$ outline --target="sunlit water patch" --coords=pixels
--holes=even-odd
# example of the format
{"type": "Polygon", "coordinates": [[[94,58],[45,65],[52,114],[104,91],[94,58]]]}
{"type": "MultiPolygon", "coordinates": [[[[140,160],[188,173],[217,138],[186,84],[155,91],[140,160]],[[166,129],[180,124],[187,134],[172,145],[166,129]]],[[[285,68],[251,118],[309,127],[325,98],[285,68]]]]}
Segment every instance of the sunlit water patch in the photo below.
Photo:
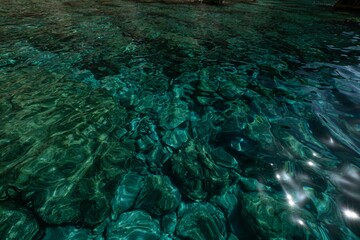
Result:
{"type": "Polygon", "coordinates": [[[33,2],[4,0],[0,7],[0,233],[2,239],[279,239],[359,239],[360,229],[360,20],[359,15],[332,11],[330,2],[302,1],[274,1],[260,0],[256,3],[219,6],[195,5],[148,4],[124,1],[39,1],[33,2]]]}

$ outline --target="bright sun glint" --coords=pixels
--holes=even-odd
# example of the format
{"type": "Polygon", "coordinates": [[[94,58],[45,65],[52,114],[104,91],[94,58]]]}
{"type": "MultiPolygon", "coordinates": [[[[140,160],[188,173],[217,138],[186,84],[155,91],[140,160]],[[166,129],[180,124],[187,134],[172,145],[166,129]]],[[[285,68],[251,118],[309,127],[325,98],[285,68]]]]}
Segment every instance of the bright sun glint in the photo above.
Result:
{"type": "Polygon", "coordinates": [[[296,206],[295,205],[295,203],[291,195],[290,194],[286,194],[287,200],[288,200],[288,204],[292,207],[296,206]]]}
{"type": "Polygon", "coordinates": [[[315,166],[314,162],[310,161],[307,162],[308,165],[313,167],[314,166],[315,166]]]}
{"type": "Polygon", "coordinates": [[[354,211],[353,211],[349,209],[344,209],[343,212],[345,217],[349,219],[355,220],[359,220],[360,218],[359,214],[354,211]]]}
{"type": "Polygon", "coordinates": [[[297,221],[300,225],[304,226],[305,224],[303,220],[299,219],[297,221]]]}
{"type": "Polygon", "coordinates": [[[295,202],[291,199],[290,200],[289,198],[288,203],[291,207],[294,207],[295,206],[295,202]]]}

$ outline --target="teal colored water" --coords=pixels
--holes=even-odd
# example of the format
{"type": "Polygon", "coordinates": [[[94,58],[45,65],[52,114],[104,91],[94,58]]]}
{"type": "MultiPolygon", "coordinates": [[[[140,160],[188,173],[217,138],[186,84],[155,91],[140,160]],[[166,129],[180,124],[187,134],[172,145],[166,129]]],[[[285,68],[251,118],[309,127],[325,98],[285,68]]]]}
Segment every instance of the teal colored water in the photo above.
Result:
{"type": "Polygon", "coordinates": [[[250,4],[241,3],[222,6],[145,3],[117,0],[46,1],[2,0],[0,6],[0,239],[179,239],[207,240],[266,239],[360,239],[360,15],[331,10],[331,2],[305,0],[297,1],[263,0],[250,4]]]}

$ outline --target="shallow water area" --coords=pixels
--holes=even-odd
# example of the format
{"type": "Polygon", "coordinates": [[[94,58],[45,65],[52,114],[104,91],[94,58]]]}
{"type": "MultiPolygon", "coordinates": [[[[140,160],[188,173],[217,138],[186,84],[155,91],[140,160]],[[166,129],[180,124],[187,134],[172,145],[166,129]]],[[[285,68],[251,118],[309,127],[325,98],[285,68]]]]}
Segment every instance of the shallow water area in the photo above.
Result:
{"type": "Polygon", "coordinates": [[[254,3],[241,3],[224,5],[143,3],[117,0],[47,1],[3,0],[0,9],[0,233],[1,239],[232,239],[360,239],[360,14],[331,10],[332,2],[303,0],[299,1],[261,0],[254,3]]]}

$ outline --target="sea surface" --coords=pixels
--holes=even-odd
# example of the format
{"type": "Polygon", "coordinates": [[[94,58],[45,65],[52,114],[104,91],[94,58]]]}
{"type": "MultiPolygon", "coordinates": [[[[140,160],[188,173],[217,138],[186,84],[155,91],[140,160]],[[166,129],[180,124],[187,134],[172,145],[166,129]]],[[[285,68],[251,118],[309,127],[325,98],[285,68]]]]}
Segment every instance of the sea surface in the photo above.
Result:
{"type": "Polygon", "coordinates": [[[134,240],[141,239],[183,240],[299,239],[360,240],[360,14],[333,10],[331,0],[259,0],[253,3],[238,3],[222,5],[145,3],[120,0],[0,0],[0,239],[88,240],[115,239],[134,240]]]}

